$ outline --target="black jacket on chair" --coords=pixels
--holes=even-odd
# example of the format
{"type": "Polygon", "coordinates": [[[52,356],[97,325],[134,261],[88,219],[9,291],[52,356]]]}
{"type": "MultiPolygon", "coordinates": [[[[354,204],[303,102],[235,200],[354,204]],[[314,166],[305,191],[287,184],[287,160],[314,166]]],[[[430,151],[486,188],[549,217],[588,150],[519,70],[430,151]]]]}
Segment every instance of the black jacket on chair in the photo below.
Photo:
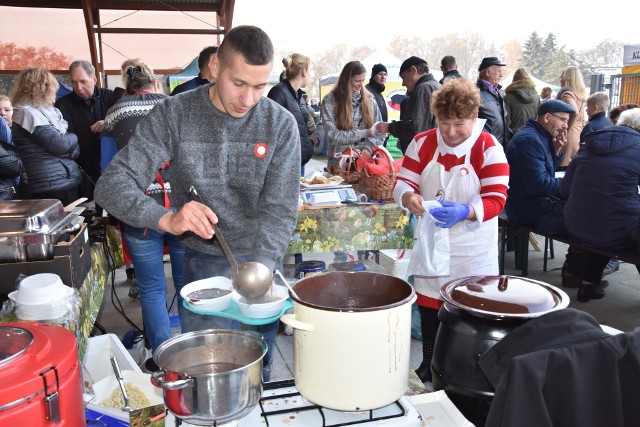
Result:
{"type": "Polygon", "coordinates": [[[590,314],[573,309],[564,309],[532,319],[513,331],[483,354],[479,362],[483,372],[495,387],[495,394],[486,422],[487,427],[503,426],[534,427],[640,426],[640,327],[631,333],[612,335],[603,332],[598,323],[590,314]]]}
{"type": "Polygon", "coordinates": [[[268,97],[282,106],[293,114],[299,129],[301,145],[301,165],[303,166],[312,158],[314,151],[314,147],[307,131],[308,112],[305,105],[305,101],[301,98],[304,93],[300,88],[296,93],[290,83],[286,80],[272,87],[268,94],[268,97]]]}

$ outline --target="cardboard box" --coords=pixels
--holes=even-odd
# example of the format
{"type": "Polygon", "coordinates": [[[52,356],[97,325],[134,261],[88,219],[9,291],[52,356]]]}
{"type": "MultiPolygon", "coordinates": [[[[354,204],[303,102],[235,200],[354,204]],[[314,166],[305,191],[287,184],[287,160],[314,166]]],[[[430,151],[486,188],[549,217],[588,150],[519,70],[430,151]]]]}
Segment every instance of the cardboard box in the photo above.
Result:
{"type": "Polygon", "coordinates": [[[397,249],[387,249],[385,250],[380,250],[379,259],[380,264],[388,270],[390,274],[406,281],[408,278],[407,272],[411,250],[397,249]]]}
{"type": "Polygon", "coordinates": [[[91,250],[87,225],[81,223],[81,228],[71,237],[69,242],[59,242],[54,247],[54,256],[53,260],[12,263],[0,263],[0,275],[3,279],[0,284],[0,294],[7,294],[15,290],[16,279],[20,274],[29,275],[44,273],[54,273],[60,276],[65,285],[80,288],[91,267],[91,250]]]}
{"type": "Polygon", "coordinates": [[[111,353],[115,356],[122,371],[129,371],[142,372],[122,343],[116,335],[111,333],[99,336],[92,337],[88,339],[87,349],[83,358],[83,365],[89,373],[94,383],[99,381],[107,377],[114,375],[110,359],[111,353]]]}

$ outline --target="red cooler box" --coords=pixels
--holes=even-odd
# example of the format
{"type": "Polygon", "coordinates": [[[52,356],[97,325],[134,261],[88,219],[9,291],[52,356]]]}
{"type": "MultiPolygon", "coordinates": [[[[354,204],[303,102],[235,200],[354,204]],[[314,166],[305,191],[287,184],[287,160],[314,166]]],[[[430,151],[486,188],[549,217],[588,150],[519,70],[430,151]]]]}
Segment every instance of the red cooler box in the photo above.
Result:
{"type": "Polygon", "coordinates": [[[75,336],[65,328],[33,322],[0,323],[0,409],[0,426],[59,427],[87,427],[82,395],[81,373],[75,336]]]}

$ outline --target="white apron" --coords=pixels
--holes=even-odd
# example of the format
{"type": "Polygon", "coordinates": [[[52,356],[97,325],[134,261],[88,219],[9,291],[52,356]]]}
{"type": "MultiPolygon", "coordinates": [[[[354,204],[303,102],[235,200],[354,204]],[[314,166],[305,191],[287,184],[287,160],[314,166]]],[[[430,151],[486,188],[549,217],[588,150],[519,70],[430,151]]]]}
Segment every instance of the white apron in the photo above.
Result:
{"type": "MultiPolygon", "coordinates": [[[[470,221],[460,221],[449,229],[450,259],[450,276],[414,276],[414,285],[417,292],[430,298],[440,299],[440,288],[449,281],[459,278],[472,275],[495,275],[499,274],[498,259],[498,218],[494,216],[491,220],[480,223],[478,227],[471,231],[464,225],[470,221]]],[[[465,156],[465,164],[453,167],[448,173],[443,166],[437,162],[440,149],[436,148],[433,159],[425,168],[422,173],[419,185],[421,194],[425,200],[441,200],[467,204],[475,197],[479,195],[480,189],[480,180],[470,163],[471,147],[465,156]]]]}

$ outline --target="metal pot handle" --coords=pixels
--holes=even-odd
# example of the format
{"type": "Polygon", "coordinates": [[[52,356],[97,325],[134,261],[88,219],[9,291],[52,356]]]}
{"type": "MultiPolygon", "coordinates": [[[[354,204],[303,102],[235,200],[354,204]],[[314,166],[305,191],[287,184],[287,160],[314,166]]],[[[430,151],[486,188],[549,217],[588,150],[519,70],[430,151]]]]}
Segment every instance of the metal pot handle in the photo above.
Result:
{"type": "MultiPolygon", "coordinates": [[[[193,379],[189,377],[182,379],[174,381],[164,381],[164,376],[168,373],[161,370],[152,373],[151,381],[154,386],[168,390],[175,390],[193,386],[193,379]]],[[[182,374],[176,374],[181,375],[182,374]]]]}
{"type": "Polygon", "coordinates": [[[314,331],[314,325],[300,321],[295,319],[295,314],[289,313],[290,314],[285,314],[279,319],[285,324],[294,328],[310,332],[314,331]]]}

